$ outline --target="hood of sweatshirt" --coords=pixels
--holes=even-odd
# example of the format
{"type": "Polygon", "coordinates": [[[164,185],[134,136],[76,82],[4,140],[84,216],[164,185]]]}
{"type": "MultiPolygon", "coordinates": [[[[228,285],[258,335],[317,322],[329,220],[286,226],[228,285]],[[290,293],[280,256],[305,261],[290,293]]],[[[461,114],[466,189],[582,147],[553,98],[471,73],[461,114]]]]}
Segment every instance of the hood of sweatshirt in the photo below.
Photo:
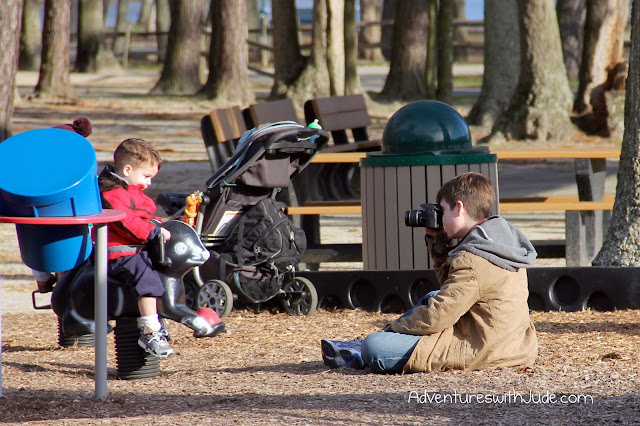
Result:
{"type": "Polygon", "coordinates": [[[492,216],[475,226],[460,243],[449,252],[450,256],[461,251],[466,251],[475,254],[504,269],[515,271],[520,268],[526,268],[532,266],[537,256],[537,253],[528,238],[517,228],[500,216],[492,216]]]}

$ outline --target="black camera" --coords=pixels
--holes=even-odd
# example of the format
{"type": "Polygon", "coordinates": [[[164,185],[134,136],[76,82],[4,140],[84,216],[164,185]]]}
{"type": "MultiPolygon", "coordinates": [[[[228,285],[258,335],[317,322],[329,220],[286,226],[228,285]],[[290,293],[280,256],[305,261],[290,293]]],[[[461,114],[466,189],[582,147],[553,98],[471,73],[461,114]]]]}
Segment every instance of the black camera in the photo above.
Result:
{"type": "Polygon", "coordinates": [[[443,210],[438,204],[430,203],[425,204],[421,204],[422,210],[410,210],[405,213],[405,225],[412,227],[420,227],[437,230],[442,228],[442,216],[443,210]]]}

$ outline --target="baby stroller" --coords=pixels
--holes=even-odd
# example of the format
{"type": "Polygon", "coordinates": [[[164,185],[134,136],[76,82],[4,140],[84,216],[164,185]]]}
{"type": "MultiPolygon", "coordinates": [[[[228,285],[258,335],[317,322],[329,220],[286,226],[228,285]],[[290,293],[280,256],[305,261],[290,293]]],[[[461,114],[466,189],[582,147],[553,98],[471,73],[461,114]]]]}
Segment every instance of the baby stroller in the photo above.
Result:
{"type": "Polygon", "coordinates": [[[310,280],[295,276],[295,269],[306,247],[306,237],[303,230],[294,226],[286,213],[286,204],[275,199],[279,193],[291,193],[291,180],[307,166],[315,154],[327,144],[329,134],[323,130],[306,127],[290,121],[261,125],[248,131],[242,136],[232,157],[207,180],[195,222],[195,228],[205,246],[211,253],[210,259],[203,265],[195,268],[184,278],[187,306],[213,308],[222,318],[232,310],[235,299],[258,308],[265,302],[276,298],[287,313],[309,315],[315,311],[318,301],[317,292],[310,280]]]}

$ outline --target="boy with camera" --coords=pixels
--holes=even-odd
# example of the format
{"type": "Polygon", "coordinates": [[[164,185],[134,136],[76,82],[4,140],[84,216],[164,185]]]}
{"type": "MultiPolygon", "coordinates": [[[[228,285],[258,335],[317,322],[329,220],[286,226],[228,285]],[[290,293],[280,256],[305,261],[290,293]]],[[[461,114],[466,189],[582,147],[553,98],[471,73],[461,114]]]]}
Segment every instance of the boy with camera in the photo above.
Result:
{"type": "Polygon", "coordinates": [[[439,191],[436,198],[437,205],[423,205],[424,211],[415,218],[405,218],[410,225],[436,223],[437,229],[426,228],[426,240],[441,288],[428,294],[400,318],[384,327],[383,331],[371,334],[364,341],[358,340],[347,342],[325,340],[321,342],[324,363],[330,367],[346,365],[356,368],[370,367],[373,371],[383,373],[402,373],[440,371],[452,369],[473,370],[513,366],[531,366],[537,357],[537,339],[534,326],[529,317],[527,272],[523,269],[532,265],[537,255],[529,240],[515,227],[499,216],[489,217],[496,196],[488,179],[479,173],[466,173],[446,182],[439,191]]]}

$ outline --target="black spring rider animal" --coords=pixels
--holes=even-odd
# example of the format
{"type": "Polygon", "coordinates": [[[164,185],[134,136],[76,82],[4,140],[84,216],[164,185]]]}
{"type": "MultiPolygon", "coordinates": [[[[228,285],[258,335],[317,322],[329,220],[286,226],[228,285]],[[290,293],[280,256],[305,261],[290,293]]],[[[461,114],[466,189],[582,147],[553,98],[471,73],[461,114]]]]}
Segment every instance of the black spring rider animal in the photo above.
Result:
{"type": "MultiPolygon", "coordinates": [[[[186,306],[183,278],[193,267],[202,265],[210,256],[194,229],[185,223],[174,219],[160,224],[171,232],[172,238],[166,242],[161,239],[150,242],[145,249],[148,250],[165,288],[164,295],[158,299],[158,312],[160,316],[180,323],[194,330],[194,337],[213,337],[226,329],[224,324],[213,310],[201,307],[197,312],[186,306]]],[[[66,272],[54,288],[51,301],[53,310],[60,317],[61,329],[66,336],[73,337],[89,334],[95,332],[94,313],[94,270],[91,258],[73,270],[66,272]]],[[[139,314],[135,297],[129,293],[129,288],[109,276],[108,289],[108,319],[129,318],[137,318],[139,314]]]]}

